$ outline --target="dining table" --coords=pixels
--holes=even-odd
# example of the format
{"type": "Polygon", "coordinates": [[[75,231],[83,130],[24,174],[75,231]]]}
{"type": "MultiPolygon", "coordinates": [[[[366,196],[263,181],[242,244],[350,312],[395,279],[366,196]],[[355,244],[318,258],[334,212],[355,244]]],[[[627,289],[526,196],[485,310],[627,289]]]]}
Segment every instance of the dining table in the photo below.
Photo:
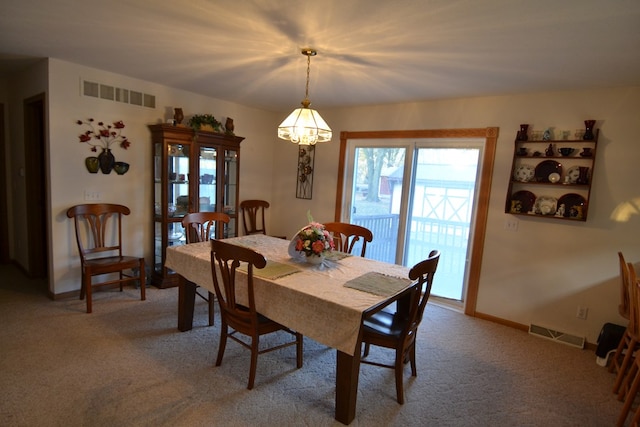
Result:
{"type": "MultiPolygon", "coordinates": [[[[268,262],[263,269],[253,269],[256,310],[263,315],[324,345],[336,349],[336,374],[335,419],[347,425],[355,418],[359,374],[363,318],[388,306],[405,295],[412,282],[408,277],[409,267],[378,261],[334,251],[328,252],[321,264],[307,263],[304,254],[295,251],[295,242],[260,234],[224,239],[229,243],[249,248],[261,253],[268,262]]],[[[215,294],[212,276],[210,241],[167,247],[165,266],[179,276],[178,330],[185,331],[192,329],[195,298],[197,285],[215,294]]],[[[236,278],[237,285],[236,293],[239,301],[246,300],[247,267],[241,266],[236,278]]]]}

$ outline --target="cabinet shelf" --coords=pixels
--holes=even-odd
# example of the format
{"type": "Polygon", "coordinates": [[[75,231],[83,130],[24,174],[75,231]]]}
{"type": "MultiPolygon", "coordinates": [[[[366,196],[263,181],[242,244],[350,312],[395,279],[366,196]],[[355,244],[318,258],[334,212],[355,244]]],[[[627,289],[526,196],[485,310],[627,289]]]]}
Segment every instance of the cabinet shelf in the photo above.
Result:
{"type": "Polygon", "coordinates": [[[593,156],[540,156],[526,155],[528,156],[516,154],[518,155],[515,156],[519,159],[532,159],[536,160],[549,159],[574,160],[579,160],[592,161],[593,156]]]}
{"type": "Polygon", "coordinates": [[[531,213],[522,213],[510,212],[510,214],[514,215],[527,217],[534,218],[539,218],[559,220],[574,221],[583,222],[585,219],[569,217],[553,215],[547,215],[531,213]]]}
{"type": "Polygon", "coordinates": [[[574,144],[583,143],[592,143],[596,140],[573,139],[573,140],[566,139],[560,140],[517,140],[516,138],[516,143],[532,143],[537,144],[537,143],[541,144],[558,143],[570,143],[574,144]]]}
{"type": "Polygon", "coordinates": [[[594,130],[594,140],[575,139],[571,140],[519,140],[517,132],[515,138],[511,172],[505,204],[505,213],[522,216],[549,219],[577,221],[586,221],[587,216],[596,155],[596,148],[600,130],[594,130]],[[577,150],[569,155],[556,154],[557,150],[565,147],[577,150]],[[545,151],[550,145],[554,152],[547,156],[545,151]],[[524,155],[522,151],[533,150],[535,146],[536,156],[529,151],[524,155]],[[590,153],[584,157],[582,153],[590,153]]]}

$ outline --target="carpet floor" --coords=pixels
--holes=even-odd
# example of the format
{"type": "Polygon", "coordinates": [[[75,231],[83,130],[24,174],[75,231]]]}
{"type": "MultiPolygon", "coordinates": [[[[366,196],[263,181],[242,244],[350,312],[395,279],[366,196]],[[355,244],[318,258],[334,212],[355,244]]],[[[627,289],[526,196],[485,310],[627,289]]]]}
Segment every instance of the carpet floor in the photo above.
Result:
{"type": "MultiPolygon", "coordinates": [[[[250,352],[229,340],[222,366],[214,367],[219,337],[219,317],[213,327],[207,326],[206,302],[197,301],[193,330],[181,333],[177,329],[177,289],[147,288],[147,301],[140,301],[139,290],[132,288],[95,293],[93,314],[86,314],[84,301],[70,299],[51,301],[33,281],[26,280],[14,266],[0,266],[0,426],[332,426],[341,424],[334,420],[335,351],[305,337],[304,367],[296,370],[294,346],[259,356],[255,389],[246,390],[250,352]]],[[[613,426],[622,405],[611,392],[614,378],[606,369],[597,365],[594,353],[538,338],[518,330],[475,318],[429,303],[419,332],[417,357],[418,377],[411,377],[408,365],[405,371],[405,405],[397,404],[393,370],[366,365],[361,366],[356,418],[352,426],[613,426]]],[[[371,355],[389,360],[394,356],[387,351],[373,348],[371,355]]],[[[268,339],[276,341],[287,337],[277,335],[268,339]]]]}

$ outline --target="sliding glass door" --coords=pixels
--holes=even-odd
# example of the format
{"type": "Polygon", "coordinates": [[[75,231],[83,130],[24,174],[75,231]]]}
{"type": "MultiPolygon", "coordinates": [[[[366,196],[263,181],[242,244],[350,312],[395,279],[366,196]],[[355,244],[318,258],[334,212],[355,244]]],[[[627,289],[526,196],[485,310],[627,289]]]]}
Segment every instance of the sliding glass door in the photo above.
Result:
{"type": "Polygon", "coordinates": [[[460,301],[464,299],[473,226],[477,184],[483,144],[482,140],[438,140],[415,140],[409,144],[404,140],[393,141],[357,140],[349,142],[347,152],[347,173],[344,192],[350,203],[345,203],[342,215],[343,220],[369,228],[374,233],[374,240],[367,248],[367,258],[411,266],[427,257],[431,250],[438,249],[442,254],[432,291],[433,295],[460,301]]]}

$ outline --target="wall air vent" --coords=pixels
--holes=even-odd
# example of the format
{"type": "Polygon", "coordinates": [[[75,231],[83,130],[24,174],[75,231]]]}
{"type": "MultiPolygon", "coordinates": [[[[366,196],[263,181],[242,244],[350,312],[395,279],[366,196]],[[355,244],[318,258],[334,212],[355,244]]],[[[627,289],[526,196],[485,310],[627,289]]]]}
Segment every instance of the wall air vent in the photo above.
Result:
{"type": "Polygon", "coordinates": [[[155,109],[156,107],[156,99],[155,95],[145,93],[128,89],[115,87],[113,86],[101,83],[84,80],[82,80],[82,95],[106,100],[155,109]]]}
{"type": "Polygon", "coordinates": [[[553,330],[542,326],[531,324],[529,328],[529,333],[533,335],[558,342],[575,347],[582,349],[584,348],[585,341],[585,337],[580,337],[563,332],[553,330]]]}

